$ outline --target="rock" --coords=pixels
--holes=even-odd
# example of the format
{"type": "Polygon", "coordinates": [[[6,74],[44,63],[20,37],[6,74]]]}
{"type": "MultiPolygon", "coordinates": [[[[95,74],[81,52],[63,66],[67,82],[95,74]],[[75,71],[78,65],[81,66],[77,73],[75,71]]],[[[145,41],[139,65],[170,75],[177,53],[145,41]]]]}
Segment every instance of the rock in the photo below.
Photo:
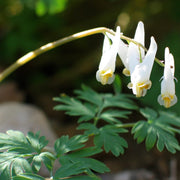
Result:
{"type": "Polygon", "coordinates": [[[35,133],[40,130],[40,135],[45,136],[49,141],[49,145],[53,145],[55,140],[57,138],[50,125],[47,118],[43,112],[35,106],[16,102],[6,102],[8,103],[4,103],[0,104],[0,132],[4,132],[4,133],[8,130],[17,130],[21,131],[25,134],[26,134],[30,131],[34,132],[35,133]]]}
{"type": "MultiPolygon", "coordinates": [[[[8,102],[0,104],[0,133],[4,133],[8,130],[17,130],[22,132],[26,135],[29,131],[36,133],[38,131],[40,131],[40,135],[46,137],[49,141],[48,147],[49,146],[53,147],[54,143],[57,138],[57,137],[50,125],[47,118],[43,112],[38,108],[32,105],[25,104],[16,102],[8,102]]],[[[41,169],[39,174],[40,174],[45,177],[47,176],[48,178],[49,174],[49,173],[47,169],[46,169],[44,165],[41,169]]],[[[58,165],[56,162],[56,166],[55,169],[57,169],[58,165]]]]}

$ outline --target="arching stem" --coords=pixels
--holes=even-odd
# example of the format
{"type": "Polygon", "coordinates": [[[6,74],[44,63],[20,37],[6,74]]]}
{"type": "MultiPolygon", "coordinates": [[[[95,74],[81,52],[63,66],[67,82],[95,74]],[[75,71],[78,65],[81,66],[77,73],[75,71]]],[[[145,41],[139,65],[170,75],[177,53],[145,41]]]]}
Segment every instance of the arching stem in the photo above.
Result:
{"type": "MultiPolygon", "coordinates": [[[[113,35],[115,35],[115,33],[113,30],[103,27],[97,27],[99,28],[95,28],[88,30],[83,31],[66,37],[53,42],[47,43],[49,44],[44,45],[37,49],[28,53],[20,58],[1,73],[0,74],[0,82],[13,72],[20,67],[33,59],[39,55],[48,51],[64,44],[72,41],[77,39],[92,35],[100,33],[106,34],[104,33],[109,33],[113,35]]],[[[141,47],[146,51],[148,50],[144,47],[144,46],[130,38],[123,35],[121,35],[121,39],[123,39],[129,42],[134,42],[132,43],[136,44],[141,47]]],[[[155,58],[155,60],[159,65],[164,66],[164,65],[159,59],[155,58]]]]}

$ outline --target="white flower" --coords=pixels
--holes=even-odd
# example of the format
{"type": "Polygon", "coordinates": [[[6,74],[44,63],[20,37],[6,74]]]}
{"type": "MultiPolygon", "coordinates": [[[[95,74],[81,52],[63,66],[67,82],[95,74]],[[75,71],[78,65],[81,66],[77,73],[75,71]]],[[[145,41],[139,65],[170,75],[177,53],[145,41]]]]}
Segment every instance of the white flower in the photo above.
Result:
{"type": "MultiPolygon", "coordinates": [[[[147,89],[150,89],[152,82],[149,80],[153,65],[157,49],[157,45],[153,37],[151,37],[151,38],[150,46],[145,56],[145,52],[143,48],[131,42],[129,45],[129,47],[127,57],[127,61],[128,61],[131,78],[131,83],[128,84],[128,88],[132,89],[133,93],[134,94],[138,97],[145,96],[147,89]]],[[[141,22],[139,22],[136,30],[134,40],[139,43],[141,43],[144,47],[144,24],[141,22]]]]}
{"type": "Polygon", "coordinates": [[[96,77],[97,81],[101,82],[103,85],[107,84],[111,84],[114,80],[114,75],[116,59],[118,49],[120,38],[120,27],[118,26],[116,30],[116,32],[115,36],[109,35],[111,34],[107,35],[111,38],[112,42],[112,45],[109,38],[105,35],[103,46],[103,50],[101,60],[100,62],[98,71],[96,73],[96,77]]]}
{"type": "Polygon", "coordinates": [[[161,93],[158,97],[158,101],[160,105],[163,105],[167,108],[171,107],[173,105],[177,102],[177,98],[175,94],[175,90],[174,75],[174,59],[173,55],[169,52],[169,48],[166,47],[165,50],[165,61],[164,74],[162,78],[161,87],[161,93]]]}

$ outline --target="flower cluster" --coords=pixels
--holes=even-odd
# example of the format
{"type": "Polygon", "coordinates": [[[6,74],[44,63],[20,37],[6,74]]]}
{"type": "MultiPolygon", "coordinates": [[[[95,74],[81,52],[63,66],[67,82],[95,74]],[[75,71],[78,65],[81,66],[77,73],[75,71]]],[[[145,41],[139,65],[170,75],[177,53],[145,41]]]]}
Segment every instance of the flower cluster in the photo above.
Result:
{"type": "MultiPolygon", "coordinates": [[[[98,70],[96,74],[96,79],[104,85],[113,83],[114,78],[114,74],[117,54],[119,56],[123,63],[125,67],[123,71],[123,75],[130,76],[130,83],[128,84],[128,88],[132,89],[133,94],[134,94],[138,97],[146,96],[147,90],[151,88],[152,83],[150,79],[150,76],[154,62],[157,50],[157,45],[154,37],[151,36],[149,49],[145,52],[144,44],[145,40],[144,23],[140,21],[137,26],[135,33],[134,38],[126,44],[121,38],[122,34],[118,25],[115,35],[109,34],[111,33],[106,33],[104,39],[102,55],[98,70]]],[[[165,50],[165,61],[164,74],[162,78],[161,87],[161,95],[159,95],[158,100],[159,103],[167,108],[172,106],[177,102],[177,98],[175,94],[174,73],[174,59],[172,55],[167,47],[165,50]]]]}

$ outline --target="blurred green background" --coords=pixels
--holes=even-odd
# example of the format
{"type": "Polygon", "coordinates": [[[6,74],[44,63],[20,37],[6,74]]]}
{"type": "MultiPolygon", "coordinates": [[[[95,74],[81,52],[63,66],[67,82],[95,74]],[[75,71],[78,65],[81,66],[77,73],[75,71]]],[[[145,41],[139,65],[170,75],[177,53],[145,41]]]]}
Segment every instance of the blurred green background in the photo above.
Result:
{"type": "MultiPolygon", "coordinates": [[[[177,79],[180,79],[179,69],[180,70],[180,11],[179,12],[180,0],[174,0],[173,1],[165,0],[74,0],[0,0],[0,69],[3,70],[20,57],[28,52],[37,48],[47,43],[83,30],[103,26],[114,29],[119,24],[124,34],[133,38],[138,21],[142,20],[145,24],[146,40],[146,47],[149,47],[150,36],[154,36],[158,45],[157,58],[164,59],[164,50],[167,45],[173,54],[175,59],[176,69],[175,75],[177,79]]],[[[53,104],[52,97],[56,96],[60,93],[65,92],[72,92],[72,89],[77,88],[83,83],[101,91],[106,91],[111,90],[111,86],[102,86],[95,80],[95,75],[101,55],[103,36],[98,34],[93,36],[88,37],[66,44],[40,56],[19,69],[4,81],[15,81],[20,89],[25,93],[25,102],[29,102],[37,105],[43,108],[51,116],[55,116],[52,111],[53,104]]],[[[163,68],[159,66],[155,63],[152,73],[151,78],[153,84],[151,89],[144,98],[140,98],[142,106],[145,104],[152,107],[165,110],[157,102],[157,98],[160,93],[160,79],[163,73],[163,68]]],[[[130,79],[123,76],[121,72],[123,68],[119,60],[116,71],[120,76],[122,80],[122,91],[126,93],[132,93],[126,86],[130,79]]],[[[179,101],[174,107],[170,108],[171,111],[176,111],[179,115],[179,101]]],[[[176,83],[176,88],[177,96],[180,98],[179,83],[176,83]]]]}

